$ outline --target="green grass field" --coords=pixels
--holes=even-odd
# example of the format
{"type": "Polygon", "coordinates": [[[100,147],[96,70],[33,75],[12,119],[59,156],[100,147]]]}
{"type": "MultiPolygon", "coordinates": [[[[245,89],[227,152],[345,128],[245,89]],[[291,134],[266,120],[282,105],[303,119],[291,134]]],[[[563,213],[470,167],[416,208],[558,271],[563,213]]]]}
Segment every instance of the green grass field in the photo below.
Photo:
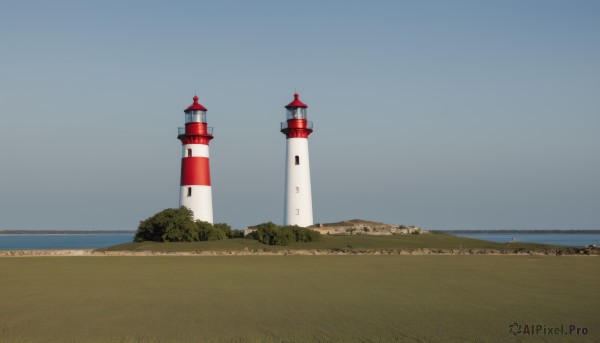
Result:
{"type": "Polygon", "coordinates": [[[600,342],[600,257],[591,256],[428,256],[374,255],[350,256],[295,256],[236,256],[214,257],[185,256],[119,257],[98,256],[80,257],[40,257],[0,258],[0,342],[317,342],[540,342],[600,342]],[[577,336],[512,336],[508,326],[515,321],[522,324],[537,324],[549,326],[574,325],[587,328],[589,334],[577,336]]]}
{"type": "Polygon", "coordinates": [[[461,248],[512,249],[519,248],[530,249],[550,247],[546,245],[527,243],[504,244],[481,240],[466,238],[445,234],[424,234],[420,235],[396,235],[382,236],[360,235],[323,235],[323,241],[318,242],[296,243],[286,246],[270,246],[251,239],[231,239],[216,241],[188,242],[167,243],[147,242],[122,244],[106,249],[111,251],[128,250],[171,251],[198,251],[221,250],[262,250],[269,251],[287,249],[293,250],[302,249],[395,249],[428,248],[436,249],[445,248],[457,249],[461,248]]]}

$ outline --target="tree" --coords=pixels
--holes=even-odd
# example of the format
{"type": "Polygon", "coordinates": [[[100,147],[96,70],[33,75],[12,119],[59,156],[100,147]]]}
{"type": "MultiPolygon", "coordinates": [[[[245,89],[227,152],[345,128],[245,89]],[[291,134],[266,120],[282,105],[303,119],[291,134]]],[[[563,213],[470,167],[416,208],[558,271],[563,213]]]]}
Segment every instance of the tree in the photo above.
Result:
{"type": "Polygon", "coordinates": [[[229,225],[222,223],[213,224],[203,221],[197,220],[193,221],[193,212],[185,206],[177,209],[170,208],[159,212],[153,216],[145,220],[141,221],[134,239],[137,242],[147,241],[168,242],[187,242],[213,240],[219,240],[234,237],[239,237],[239,231],[231,229],[229,225]]]}
{"type": "Polygon", "coordinates": [[[220,226],[219,227],[204,221],[197,220],[196,222],[200,235],[200,240],[205,241],[209,241],[225,239],[228,237],[220,224],[216,224],[220,226]]]}
{"type": "Polygon", "coordinates": [[[191,210],[185,207],[182,207],[177,209],[171,208],[166,209],[157,213],[151,217],[141,221],[135,236],[135,242],[148,241],[181,241],[194,238],[195,225],[193,221],[193,214],[191,210]]]}
{"type": "Polygon", "coordinates": [[[296,225],[290,225],[282,227],[282,230],[290,230],[293,234],[295,242],[302,242],[321,241],[322,237],[320,233],[316,231],[309,229],[303,228],[296,225]]]}
{"type": "Polygon", "coordinates": [[[290,226],[279,226],[271,222],[266,222],[256,226],[256,231],[251,234],[249,238],[255,239],[265,244],[272,245],[288,245],[295,242],[302,242],[317,241],[321,240],[321,234],[316,231],[300,227],[296,225],[290,226]]]}
{"type": "Polygon", "coordinates": [[[224,223],[218,223],[214,224],[214,227],[222,231],[226,234],[227,238],[244,238],[244,231],[242,230],[233,230],[228,224],[224,223]]]}
{"type": "Polygon", "coordinates": [[[188,220],[177,223],[169,223],[166,228],[165,233],[162,237],[164,242],[186,242],[199,241],[200,237],[198,227],[194,222],[188,220]]]}
{"type": "Polygon", "coordinates": [[[213,225],[215,229],[216,229],[223,232],[226,236],[228,238],[232,238],[233,234],[231,227],[227,224],[225,223],[217,223],[213,225]]]}

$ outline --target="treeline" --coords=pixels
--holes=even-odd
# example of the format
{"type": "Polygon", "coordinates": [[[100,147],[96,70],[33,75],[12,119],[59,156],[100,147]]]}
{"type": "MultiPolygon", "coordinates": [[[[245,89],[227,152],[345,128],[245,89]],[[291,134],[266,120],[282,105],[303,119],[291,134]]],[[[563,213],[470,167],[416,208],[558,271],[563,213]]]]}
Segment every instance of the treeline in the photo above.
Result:
{"type": "Polygon", "coordinates": [[[222,240],[222,239],[243,237],[243,231],[237,230],[232,230],[230,226],[224,223],[213,224],[203,221],[197,220],[193,221],[193,212],[189,209],[185,207],[175,209],[173,208],[166,209],[145,220],[141,221],[134,238],[135,242],[149,241],[164,242],[184,242],[205,241],[222,240]]]}
{"type": "Polygon", "coordinates": [[[300,227],[296,225],[288,226],[279,226],[271,222],[256,225],[256,230],[248,235],[246,238],[255,239],[265,244],[272,245],[288,245],[295,242],[306,242],[321,241],[322,237],[320,233],[316,231],[300,227]]]}
{"type": "MultiPolygon", "coordinates": [[[[160,242],[183,242],[210,241],[237,238],[244,238],[244,233],[240,230],[232,230],[228,224],[222,223],[213,224],[203,221],[193,219],[193,212],[186,207],[165,209],[140,222],[134,238],[135,242],[151,241],[160,242]]],[[[295,226],[279,226],[271,222],[267,222],[253,227],[257,229],[245,238],[257,240],[262,243],[270,245],[288,245],[295,242],[305,242],[320,241],[322,238],[320,233],[312,230],[295,226]]]]}

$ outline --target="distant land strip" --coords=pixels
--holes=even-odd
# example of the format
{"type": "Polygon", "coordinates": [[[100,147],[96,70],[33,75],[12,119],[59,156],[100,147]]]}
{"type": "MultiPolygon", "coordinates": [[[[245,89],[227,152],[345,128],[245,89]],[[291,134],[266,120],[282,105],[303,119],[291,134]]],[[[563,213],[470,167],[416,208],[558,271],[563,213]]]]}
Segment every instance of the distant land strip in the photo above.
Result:
{"type": "Polygon", "coordinates": [[[436,233],[512,233],[516,234],[521,233],[546,234],[544,233],[553,234],[600,234],[600,230],[583,230],[577,229],[579,230],[431,230],[431,232],[436,233]]]}
{"type": "MultiPolygon", "coordinates": [[[[471,230],[465,229],[463,230],[430,230],[430,232],[435,233],[488,233],[492,234],[496,233],[500,234],[507,233],[516,234],[520,233],[545,234],[545,233],[552,234],[600,234],[600,230],[583,230],[579,229],[573,230],[497,230],[471,230]]],[[[134,234],[136,230],[0,230],[0,234],[134,234]]]]}
{"type": "Polygon", "coordinates": [[[129,234],[133,234],[137,231],[133,230],[0,230],[0,234],[129,234]]]}

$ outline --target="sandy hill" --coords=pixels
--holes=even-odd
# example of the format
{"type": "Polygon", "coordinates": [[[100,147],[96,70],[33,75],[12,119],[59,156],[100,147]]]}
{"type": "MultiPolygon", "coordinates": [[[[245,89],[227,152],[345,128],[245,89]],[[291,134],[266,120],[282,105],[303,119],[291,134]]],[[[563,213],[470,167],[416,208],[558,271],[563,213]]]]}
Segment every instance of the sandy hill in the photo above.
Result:
{"type": "Polygon", "coordinates": [[[346,220],[332,223],[324,223],[316,224],[310,227],[309,228],[322,233],[323,234],[340,234],[355,235],[359,234],[376,235],[408,234],[418,234],[424,232],[419,228],[414,226],[396,225],[358,219],[354,219],[350,220],[346,220]]]}
{"type": "Polygon", "coordinates": [[[322,227],[343,226],[368,225],[374,225],[378,226],[383,225],[391,225],[385,223],[370,221],[359,219],[351,219],[333,223],[328,223],[316,224],[310,227],[322,227]]]}

